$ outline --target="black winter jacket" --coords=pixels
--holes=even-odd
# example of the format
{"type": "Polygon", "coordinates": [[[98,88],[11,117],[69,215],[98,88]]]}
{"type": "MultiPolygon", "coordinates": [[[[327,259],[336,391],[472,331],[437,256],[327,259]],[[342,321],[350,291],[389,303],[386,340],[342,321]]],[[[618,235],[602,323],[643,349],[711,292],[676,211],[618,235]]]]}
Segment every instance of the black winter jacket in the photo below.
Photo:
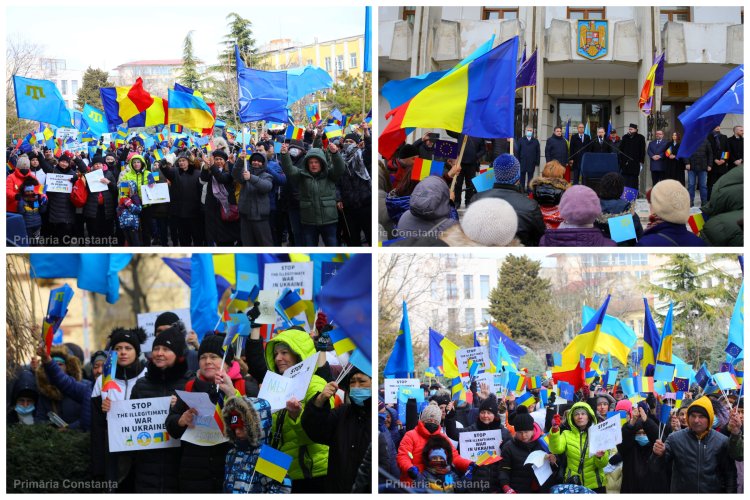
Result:
{"type": "MultiPolygon", "coordinates": [[[[503,441],[501,452],[502,459],[500,463],[500,482],[501,486],[507,485],[518,493],[530,493],[547,492],[549,487],[554,481],[556,466],[552,466],[553,470],[553,474],[544,484],[540,486],[533,471],[532,464],[525,465],[525,462],[531,452],[539,450],[544,451],[544,449],[540,443],[538,438],[528,443],[524,443],[514,438],[507,442],[503,441]]],[[[541,436],[541,431],[537,428],[537,434],[541,436]]]]}
{"type": "Polygon", "coordinates": [[[201,197],[202,187],[199,181],[200,175],[200,170],[195,168],[191,165],[186,172],[176,167],[161,167],[160,170],[171,183],[169,190],[170,192],[170,201],[169,205],[171,215],[180,218],[191,218],[198,217],[201,213],[201,197]]]}
{"type": "Polygon", "coordinates": [[[85,218],[92,219],[96,219],[99,205],[98,202],[98,195],[101,194],[103,199],[104,212],[106,220],[114,220],[115,216],[115,211],[117,203],[118,189],[117,183],[111,172],[105,171],[104,176],[109,182],[107,190],[98,193],[94,193],[89,190],[86,203],[83,208],[83,214],[85,218]]]}
{"type": "Polygon", "coordinates": [[[492,189],[477,194],[472,198],[472,202],[486,198],[499,198],[505,200],[512,206],[518,217],[518,225],[516,236],[524,246],[538,246],[541,238],[544,234],[546,229],[538,203],[519,192],[516,186],[504,184],[495,183],[492,189]]]}
{"type": "Polygon", "coordinates": [[[648,460],[651,455],[654,443],[658,438],[659,426],[653,419],[649,418],[644,422],[639,419],[634,426],[628,422],[622,428],[622,443],[617,445],[617,450],[623,461],[622,478],[620,493],[669,493],[669,476],[650,466],[648,460]],[[635,440],[635,435],[642,427],[649,439],[649,444],[641,447],[635,440]]]}

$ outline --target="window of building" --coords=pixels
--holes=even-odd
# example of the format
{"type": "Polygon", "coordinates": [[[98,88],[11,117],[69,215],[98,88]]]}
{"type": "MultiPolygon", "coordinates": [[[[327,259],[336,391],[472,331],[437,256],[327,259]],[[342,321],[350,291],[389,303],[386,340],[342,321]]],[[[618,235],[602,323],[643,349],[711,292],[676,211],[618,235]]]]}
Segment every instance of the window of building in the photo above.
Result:
{"type": "Polygon", "coordinates": [[[491,316],[489,310],[490,309],[484,308],[481,309],[482,319],[482,323],[488,325],[491,321],[491,316]]]}
{"type": "Polygon", "coordinates": [[[518,19],[519,12],[518,8],[509,8],[487,7],[482,7],[482,20],[501,20],[518,19]]]}
{"type": "Polygon", "coordinates": [[[356,68],[357,66],[357,53],[350,53],[350,68],[356,68]]]}
{"type": "Polygon", "coordinates": [[[60,80],[60,89],[62,94],[67,94],[67,80],[60,80]]]}
{"type": "Polygon", "coordinates": [[[464,299],[473,299],[473,276],[469,275],[464,275],[464,299]]]}
{"type": "Polygon", "coordinates": [[[448,308],[448,332],[457,332],[459,328],[458,319],[458,308],[448,308]]]}
{"type": "Polygon", "coordinates": [[[600,126],[606,128],[609,121],[612,115],[611,101],[577,100],[558,100],[558,122],[563,128],[563,135],[565,132],[565,127],[570,118],[570,136],[577,134],[577,125],[580,123],[589,124],[589,130],[588,135],[592,136],[596,136],[596,129],[600,126]]]}
{"type": "Polygon", "coordinates": [[[446,298],[450,300],[451,299],[457,299],[458,297],[456,274],[446,274],[446,298]]]}
{"type": "Polygon", "coordinates": [[[325,66],[326,72],[329,72],[329,74],[332,70],[331,59],[330,57],[326,57],[325,60],[325,66]]]}
{"type": "Polygon", "coordinates": [[[488,299],[490,291],[490,275],[480,275],[480,299],[484,300],[488,299]]]}
{"type": "Polygon", "coordinates": [[[466,308],[465,311],[465,328],[467,332],[474,331],[475,327],[475,314],[473,308],[466,308]]]}
{"type": "Polygon", "coordinates": [[[340,55],[336,56],[336,72],[340,72],[344,71],[344,55],[340,55]]]}
{"type": "Polygon", "coordinates": [[[308,59],[306,63],[308,65],[313,65],[313,61],[312,59],[308,59]]]}
{"type": "Polygon", "coordinates": [[[672,21],[691,22],[690,8],[686,6],[681,7],[660,7],[660,28],[663,28],[666,23],[672,21]]]}
{"type": "Polygon", "coordinates": [[[407,21],[413,24],[415,20],[416,8],[415,6],[405,6],[407,7],[403,7],[402,14],[402,20],[407,21]]]}
{"type": "Polygon", "coordinates": [[[431,284],[431,298],[434,300],[439,300],[440,298],[440,289],[437,280],[433,280],[431,284]]]}
{"type": "Polygon", "coordinates": [[[567,18],[570,19],[593,20],[606,19],[606,9],[603,7],[567,7],[567,18]]]}
{"type": "Polygon", "coordinates": [[[74,94],[78,92],[78,81],[76,80],[71,80],[71,92],[74,94]]]}
{"type": "Polygon", "coordinates": [[[446,256],[446,267],[449,268],[456,268],[457,264],[457,256],[454,254],[450,254],[446,256]]]}

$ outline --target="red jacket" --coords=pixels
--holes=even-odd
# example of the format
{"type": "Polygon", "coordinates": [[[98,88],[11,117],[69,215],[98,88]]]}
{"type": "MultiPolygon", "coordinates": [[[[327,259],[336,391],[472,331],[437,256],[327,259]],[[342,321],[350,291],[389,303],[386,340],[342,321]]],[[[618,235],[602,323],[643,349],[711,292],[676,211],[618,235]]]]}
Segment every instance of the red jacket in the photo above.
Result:
{"type": "MultiPolygon", "coordinates": [[[[407,432],[401,441],[397,455],[397,464],[401,472],[401,481],[410,484],[413,482],[406,472],[410,467],[416,466],[421,473],[424,469],[422,457],[422,451],[428,439],[431,435],[436,435],[440,434],[442,429],[438,428],[433,434],[430,434],[421,421],[419,421],[417,427],[407,432]]],[[[471,463],[471,461],[459,455],[455,447],[451,444],[453,452],[453,467],[461,473],[465,473],[471,463]]],[[[450,442],[446,436],[446,440],[450,442]]]]}
{"type": "Polygon", "coordinates": [[[36,178],[30,169],[27,175],[22,175],[17,167],[6,179],[6,197],[7,205],[6,209],[7,213],[16,213],[18,209],[18,200],[16,199],[16,195],[21,194],[20,189],[25,179],[29,177],[36,178]]]}

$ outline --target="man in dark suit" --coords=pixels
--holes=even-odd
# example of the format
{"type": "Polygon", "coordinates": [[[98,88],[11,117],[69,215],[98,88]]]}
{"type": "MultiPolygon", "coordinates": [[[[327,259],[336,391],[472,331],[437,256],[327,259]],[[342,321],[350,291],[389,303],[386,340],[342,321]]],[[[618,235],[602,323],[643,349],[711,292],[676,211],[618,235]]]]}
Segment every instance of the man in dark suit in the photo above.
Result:
{"type": "Polygon", "coordinates": [[[534,176],[535,169],[540,165],[540,144],[537,138],[533,137],[533,126],[526,127],[525,136],[517,140],[515,144],[515,157],[519,160],[521,167],[521,187],[524,191],[528,189],[528,184],[534,176]]]}
{"type": "Polygon", "coordinates": [[[610,143],[605,136],[607,131],[602,127],[597,128],[597,135],[594,139],[589,151],[595,153],[608,153],[613,152],[612,148],[610,143]]]}
{"type": "Polygon", "coordinates": [[[729,169],[743,165],[744,127],[738,125],[733,128],[733,136],[727,140],[727,144],[729,152],[729,169]]]}
{"type": "Polygon", "coordinates": [[[580,173],[580,167],[583,153],[584,154],[590,150],[589,145],[591,143],[591,139],[589,135],[584,134],[585,126],[582,122],[577,127],[577,133],[570,138],[570,151],[569,162],[572,166],[572,177],[571,181],[574,185],[579,183],[580,173]]]}
{"type": "Polygon", "coordinates": [[[712,149],[713,159],[713,163],[709,166],[707,183],[708,193],[708,200],[710,200],[713,186],[728,170],[729,166],[728,157],[728,151],[727,136],[721,133],[721,127],[717,125],[710,135],[708,139],[712,149]]]}
{"type": "Polygon", "coordinates": [[[652,185],[656,185],[660,181],[665,178],[666,166],[666,160],[665,155],[666,151],[669,146],[669,142],[664,140],[664,132],[658,129],[655,133],[655,139],[649,143],[647,150],[648,157],[650,158],[650,167],[652,179],[652,185]]]}
{"type": "Polygon", "coordinates": [[[620,171],[624,178],[626,187],[630,187],[634,189],[639,189],[639,177],[642,166],[645,159],[646,147],[644,136],[638,133],[637,124],[631,123],[628,129],[628,133],[623,136],[620,143],[620,156],[619,161],[620,167],[620,171]]]}

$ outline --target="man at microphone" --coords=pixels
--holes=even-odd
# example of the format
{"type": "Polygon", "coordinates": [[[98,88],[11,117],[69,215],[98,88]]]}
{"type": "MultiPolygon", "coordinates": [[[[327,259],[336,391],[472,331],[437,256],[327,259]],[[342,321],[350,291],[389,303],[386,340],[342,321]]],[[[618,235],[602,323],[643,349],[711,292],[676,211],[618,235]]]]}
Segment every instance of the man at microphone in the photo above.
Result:
{"type": "Polygon", "coordinates": [[[612,152],[612,146],[605,136],[606,132],[602,126],[597,129],[597,135],[592,144],[589,151],[593,153],[608,153],[612,152]]]}
{"type": "Polygon", "coordinates": [[[584,148],[588,152],[591,141],[590,136],[584,133],[585,127],[584,123],[579,123],[577,127],[577,134],[573,135],[570,140],[570,144],[569,163],[572,167],[572,176],[571,181],[574,185],[579,183],[581,162],[584,148]]]}

